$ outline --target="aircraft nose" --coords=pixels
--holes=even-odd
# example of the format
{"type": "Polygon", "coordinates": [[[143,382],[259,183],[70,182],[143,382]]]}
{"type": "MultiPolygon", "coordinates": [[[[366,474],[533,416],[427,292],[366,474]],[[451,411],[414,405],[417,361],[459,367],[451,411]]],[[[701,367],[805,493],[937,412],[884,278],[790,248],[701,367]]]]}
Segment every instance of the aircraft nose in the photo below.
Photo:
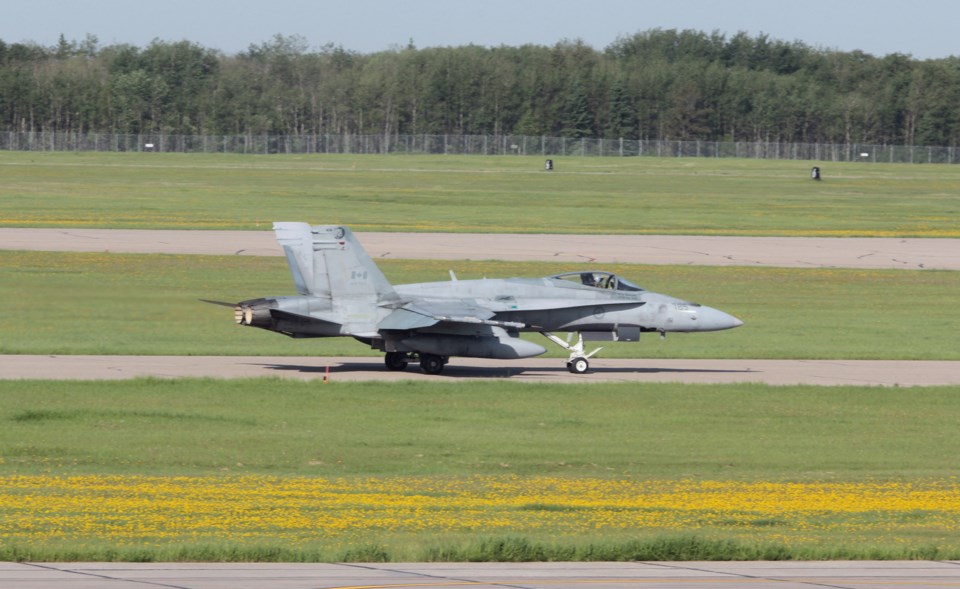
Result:
{"type": "Polygon", "coordinates": [[[697,322],[700,330],[707,331],[713,331],[731,329],[743,325],[743,322],[737,318],[720,310],[709,307],[702,307],[698,313],[699,317],[697,322]]]}

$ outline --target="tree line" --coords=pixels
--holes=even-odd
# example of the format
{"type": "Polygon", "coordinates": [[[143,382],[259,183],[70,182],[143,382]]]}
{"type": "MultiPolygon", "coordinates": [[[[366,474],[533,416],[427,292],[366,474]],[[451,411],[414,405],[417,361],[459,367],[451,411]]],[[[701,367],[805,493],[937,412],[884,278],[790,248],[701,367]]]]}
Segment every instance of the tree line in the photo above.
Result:
{"type": "Polygon", "coordinates": [[[279,36],[231,56],[189,41],[170,42],[155,40],[144,48],[124,44],[101,47],[93,35],[79,42],[61,38],[55,47],[0,41],[0,131],[32,131],[230,135],[404,134],[511,135],[640,139],[953,146],[960,144],[960,57],[919,61],[901,53],[878,57],[858,51],[842,52],[758,36],[655,29],[621,37],[601,51],[578,41],[563,41],[551,46],[472,46],[418,48],[413,45],[365,55],[332,45],[311,50],[303,37],[279,36]]]}

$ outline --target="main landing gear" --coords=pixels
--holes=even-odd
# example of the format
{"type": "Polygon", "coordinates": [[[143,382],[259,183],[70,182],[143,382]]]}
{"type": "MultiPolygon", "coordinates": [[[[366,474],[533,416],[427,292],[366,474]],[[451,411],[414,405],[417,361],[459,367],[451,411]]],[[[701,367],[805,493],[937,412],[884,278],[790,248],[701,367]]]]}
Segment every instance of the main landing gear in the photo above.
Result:
{"type": "Polygon", "coordinates": [[[384,359],[387,369],[393,371],[401,371],[407,368],[409,360],[408,354],[401,352],[387,352],[384,359]]]}
{"type": "Polygon", "coordinates": [[[436,375],[441,373],[447,361],[447,357],[429,354],[420,354],[420,363],[421,371],[427,374],[436,375]]]}
{"type": "Polygon", "coordinates": [[[419,359],[420,366],[422,372],[433,375],[440,374],[448,361],[449,357],[429,354],[421,354],[419,355],[402,352],[387,352],[384,359],[387,369],[394,371],[400,371],[405,370],[410,362],[419,359]]]}
{"type": "Polygon", "coordinates": [[[577,333],[577,340],[576,344],[572,345],[549,332],[539,332],[543,335],[555,343],[568,350],[570,355],[566,364],[568,370],[574,374],[585,374],[589,369],[589,364],[588,360],[603,348],[598,348],[588,353],[584,350],[582,334],[577,333]]]}

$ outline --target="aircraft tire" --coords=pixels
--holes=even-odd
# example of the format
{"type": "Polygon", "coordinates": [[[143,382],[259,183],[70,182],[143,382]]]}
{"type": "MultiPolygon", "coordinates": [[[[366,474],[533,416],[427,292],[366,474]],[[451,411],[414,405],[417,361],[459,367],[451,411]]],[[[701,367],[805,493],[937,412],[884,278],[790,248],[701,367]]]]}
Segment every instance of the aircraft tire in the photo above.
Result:
{"type": "Polygon", "coordinates": [[[444,359],[440,356],[428,354],[421,354],[420,364],[422,372],[427,374],[438,375],[443,371],[444,365],[444,359]]]}
{"type": "Polygon", "coordinates": [[[408,362],[404,353],[396,352],[387,352],[384,359],[387,369],[393,371],[401,371],[406,369],[408,365],[408,362]]]}
{"type": "Polygon", "coordinates": [[[579,357],[573,359],[567,363],[568,370],[574,374],[582,374],[586,373],[589,369],[589,361],[585,358],[579,357]]]}

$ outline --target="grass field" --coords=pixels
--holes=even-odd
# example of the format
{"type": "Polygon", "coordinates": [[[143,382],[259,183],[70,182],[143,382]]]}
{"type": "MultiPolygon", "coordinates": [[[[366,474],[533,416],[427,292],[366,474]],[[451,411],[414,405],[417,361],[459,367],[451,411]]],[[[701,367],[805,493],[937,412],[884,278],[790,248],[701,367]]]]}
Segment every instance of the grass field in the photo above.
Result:
{"type": "MultiPolygon", "coordinates": [[[[294,340],[269,332],[234,325],[232,310],[198,302],[202,298],[233,302],[263,296],[295,294],[285,262],[279,258],[28,252],[6,252],[0,270],[0,307],[6,310],[0,321],[4,332],[17,335],[0,339],[0,353],[61,354],[129,354],[352,355],[372,353],[367,347],[347,338],[294,340]]],[[[746,321],[745,326],[733,331],[702,334],[674,334],[661,341],[654,333],[634,343],[608,345],[601,354],[606,357],[889,359],[960,359],[954,308],[942,303],[960,291],[960,272],[934,271],[691,267],[611,265],[606,267],[645,287],[720,308],[746,321]]],[[[583,267],[576,264],[383,260],[379,263],[393,283],[447,280],[450,267],[463,279],[487,276],[542,276],[583,267]]],[[[560,347],[546,344],[551,354],[561,356],[560,347]]],[[[534,333],[535,341],[547,342],[534,333]]]]}
{"type": "Polygon", "coordinates": [[[215,475],[224,472],[286,476],[454,476],[513,474],[524,476],[623,477],[646,479],[716,479],[814,482],[912,478],[948,478],[957,474],[951,456],[960,454],[960,437],[955,435],[960,400],[955,387],[913,388],[718,386],[618,384],[598,385],[523,385],[504,382],[422,383],[305,383],[271,379],[231,380],[157,380],[123,382],[0,381],[0,435],[5,451],[0,471],[6,474],[215,475]]]}
{"type": "Polygon", "coordinates": [[[184,379],[119,382],[0,382],[0,547],[0,557],[258,560],[344,559],[589,558],[621,559],[656,546],[666,557],[743,558],[960,556],[955,534],[960,492],[951,457],[960,452],[960,439],[955,435],[960,398],[951,388],[909,389],[609,384],[590,388],[486,382],[429,384],[361,383],[323,385],[267,379],[230,381],[184,379]]]}
{"type": "Polygon", "coordinates": [[[669,234],[960,237],[960,167],[893,164],[852,164],[825,162],[667,158],[557,158],[555,172],[544,172],[542,158],[458,156],[262,156],[169,154],[38,153],[1,152],[0,226],[250,229],[277,219],[347,224],[358,230],[669,234]],[[809,170],[814,163],[823,167],[824,181],[810,181],[809,170]]]}
{"type": "MultiPolygon", "coordinates": [[[[953,458],[960,453],[958,387],[896,388],[649,385],[645,384],[529,385],[508,382],[406,383],[309,383],[269,380],[182,380],[111,382],[0,381],[0,560],[667,560],[825,558],[960,558],[960,488],[953,458]]],[[[556,159],[557,171],[545,173],[540,158],[320,156],[314,157],[0,152],[0,227],[247,228],[279,219],[345,223],[361,230],[960,237],[960,167],[822,163],[823,182],[809,180],[810,162],[680,159],[556,159]]],[[[235,325],[230,310],[202,304],[200,298],[229,301],[294,292],[281,258],[22,252],[3,252],[0,270],[0,354],[368,354],[364,346],[343,339],[298,341],[235,325]]],[[[747,322],[737,330],[607,346],[605,357],[960,359],[955,304],[960,272],[618,265],[606,267],[650,289],[724,309],[747,322]]],[[[394,283],[445,280],[451,267],[460,278],[545,275],[579,267],[570,264],[383,260],[380,266],[394,283]]]]}

